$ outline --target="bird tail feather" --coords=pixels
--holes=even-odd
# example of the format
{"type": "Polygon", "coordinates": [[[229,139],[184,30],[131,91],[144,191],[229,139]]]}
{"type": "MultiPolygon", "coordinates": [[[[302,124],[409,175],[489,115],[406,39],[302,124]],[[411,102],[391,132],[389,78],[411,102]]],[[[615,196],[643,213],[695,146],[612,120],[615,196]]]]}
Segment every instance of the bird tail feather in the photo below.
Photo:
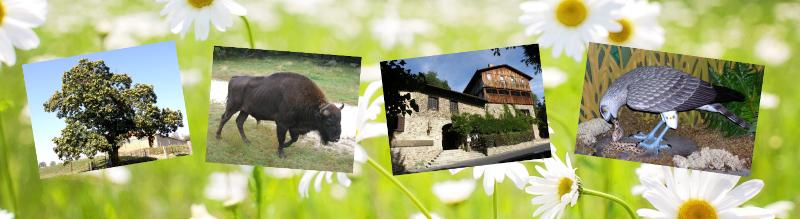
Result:
{"type": "Polygon", "coordinates": [[[736,102],[744,101],[745,97],[742,93],[730,88],[719,86],[714,85],[713,87],[716,93],[716,96],[714,101],[715,103],[736,102]]]}
{"type": "Polygon", "coordinates": [[[727,117],[727,118],[741,127],[745,129],[750,129],[750,124],[744,120],[735,115],[735,114],[727,109],[727,108],[720,104],[711,104],[710,106],[714,108],[715,111],[727,117]]]}

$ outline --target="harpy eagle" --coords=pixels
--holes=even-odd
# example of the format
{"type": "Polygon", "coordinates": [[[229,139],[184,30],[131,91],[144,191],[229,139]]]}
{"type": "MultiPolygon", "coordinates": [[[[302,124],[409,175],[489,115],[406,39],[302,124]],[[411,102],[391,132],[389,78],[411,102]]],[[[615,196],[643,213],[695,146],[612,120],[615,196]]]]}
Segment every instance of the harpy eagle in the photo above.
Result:
{"type": "MultiPolygon", "coordinates": [[[[661,144],[664,134],[671,128],[676,130],[678,121],[677,112],[686,111],[697,109],[712,112],[720,113],[739,126],[747,130],[751,126],[745,121],[739,118],[719,103],[744,100],[744,95],[732,89],[714,85],[676,69],[670,67],[660,66],[658,67],[639,67],[621,76],[612,83],[603,95],[600,102],[600,113],[605,120],[615,125],[619,125],[617,120],[620,107],[626,105],[633,110],[661,114],[662,121],[646,135],[642,133],[638,133],[632,137],[641,141],[639,146],[645,148],[649,153],[658,154],[659,150],[669,147],[665,144],[661,144]],[[666,123],[668,125],[656,137],[654,133],[666,123]]],[[[622,136],[615,136],[615,142],[622,136]]]]}

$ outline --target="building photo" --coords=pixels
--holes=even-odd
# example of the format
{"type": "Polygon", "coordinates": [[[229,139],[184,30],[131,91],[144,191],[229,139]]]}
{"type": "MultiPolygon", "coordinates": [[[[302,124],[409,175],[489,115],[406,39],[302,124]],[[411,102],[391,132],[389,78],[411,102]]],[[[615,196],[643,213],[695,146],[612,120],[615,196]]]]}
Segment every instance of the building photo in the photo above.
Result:
{"type": "Polygon", "coordinates": [[[394,175],[531,159],[549,156],[549,149],[543,91],[538,59],[538,48],[534,45],[513,47],[382,62],[381,66],[386,104],[387,119],[394,175]]]}

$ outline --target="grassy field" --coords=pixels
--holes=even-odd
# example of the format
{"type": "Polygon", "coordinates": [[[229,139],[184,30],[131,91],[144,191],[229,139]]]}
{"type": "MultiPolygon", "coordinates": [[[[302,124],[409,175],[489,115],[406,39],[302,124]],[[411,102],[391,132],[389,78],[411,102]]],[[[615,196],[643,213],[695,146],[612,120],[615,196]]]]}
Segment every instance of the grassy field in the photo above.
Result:
{"type": "Polygon", "coordinates": [[[214,63],[212,67],[212,79],[228,81],[231,77],[239,75],[262,76],[271,74],[277,72],[294,72],[307,76],[317,84],[322,89],[329,101],[351,104],[352,105],[357,104],[360,69],[360,63],[356,62],[347,62],[326,58],[331,56],[310,56],[295,53],[275,52],[268,56],[262,57],[253,56],[249,57],[214,57],[214,63]]]}
{"type": "MultiPolygon", "coordinates": [[[[250,116],[244,125],[245,133],[251,142],[249,145],[242,142],[235,121],[236,115],[225,124],[220,140],[214,137],[216,131],[219,126],[220,118],[225,109],[221,104],[212,103],[210,108],[206,160],[210,162],[249,165],[258,165],[272,167],[280,167],[298,169],[307,169],[343,172],[353,172],[353,152],[331,150],[325,146],[317,146],[318,141],[304,141],[304,136],[284,150],[287,157],[282,159],[277,156],[277,139],[274,122],[268,121],[263,121],[259,124],[250,116]]],[[[287,142],[289,137],[287,134],[287,142]]]]}
{"type": "MultiPolygon", "coordinates": [[[[91,171],[93,166],[95,170],[107,168],[107,156],[101,155],[102,156],[97,156],[90,160],[89,158],[81,159],[65,164],[58,164],[54,166],[48,166],[39,169],[41,179],[83,172],[91,171]]],[[[145,162],[158,160],[152,156],[162,155],[165,149],[169,155],[184,156],[190,153],[188,145],[175,145],[173,146],[168,146],[165,148],[160,147],[140,149],[139,150],[126,153],[120,153],[121,166],[145,162]],[[151,157],[143,156],[127,156],[127,154],[143,154],[146,149],[147,153],[152,155],[151,157]]]]}

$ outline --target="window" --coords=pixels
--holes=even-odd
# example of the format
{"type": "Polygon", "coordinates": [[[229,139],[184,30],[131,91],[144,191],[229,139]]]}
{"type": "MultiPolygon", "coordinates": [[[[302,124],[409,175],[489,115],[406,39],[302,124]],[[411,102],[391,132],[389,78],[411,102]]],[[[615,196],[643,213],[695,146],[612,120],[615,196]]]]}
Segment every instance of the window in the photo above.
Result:
{"type": "Polygon", "coordinates": [[[487,93],[494,94],[498,93],[497,92],[497,90],[493,88],[488,88],[486,89],[487,93]]]}
{"type": "Polygon", "coordinates": [[[522,96],[529,97],[530,97],[531,93],[530,95],[530,92],[524,92],[523,91],[522,96]]]}
{"type": "Polygon", "coordinates": [[[498,93],[501,95],[509,95],[509,94],[508,90],[498,90],[498,93]]]}
{"type": "Polygon", "coordinates": [[[428,110],[434,111],[438,111],[439,107],[439,101],[438,97],[429,96],[428,99],[428,110]]]}
{"type": "Polygon", "coordinates": [[[505,76],[500,75],[502,76],[499,76],[499,80],[501,84],[505,86],[506,84],[504,77],[505,76]]]}
{"type": "Polygon", "coordinates": [[[521,109],[520,111],[524,114],[528,116],[530,116],[530,111],[527,109],[521,109]]]}
{"type": "Polygon", "coordinates": [[[394,130],[398,132],[404,132],[405,120],[403,116],[398,116],[396,120],[396,127],[394,127],[394,130]]]}
{"type": "Polygon", "coordinates": [[[516,87],[516,82],[514,78],[512,77],[510,78],[511,84],[512,87],[516,87]]]}
{"type": "Polygon", "coordinates": [[[459,112],[458,109],[458,102],[454,100],[451,100],[450,103],[450,112],[454,114],[457,114],[459,112]]]}
{"type": "Polygon", "coordinates": [[[490,81],[492,80],[492,76],[491,73],[487,73],[487,80],[490,81]]]}
{"type": "Polygon", "coordinates": [[[520,96],[521,95],[519,91],[513,91],[510,93],[514,96],[520,96]]]}

